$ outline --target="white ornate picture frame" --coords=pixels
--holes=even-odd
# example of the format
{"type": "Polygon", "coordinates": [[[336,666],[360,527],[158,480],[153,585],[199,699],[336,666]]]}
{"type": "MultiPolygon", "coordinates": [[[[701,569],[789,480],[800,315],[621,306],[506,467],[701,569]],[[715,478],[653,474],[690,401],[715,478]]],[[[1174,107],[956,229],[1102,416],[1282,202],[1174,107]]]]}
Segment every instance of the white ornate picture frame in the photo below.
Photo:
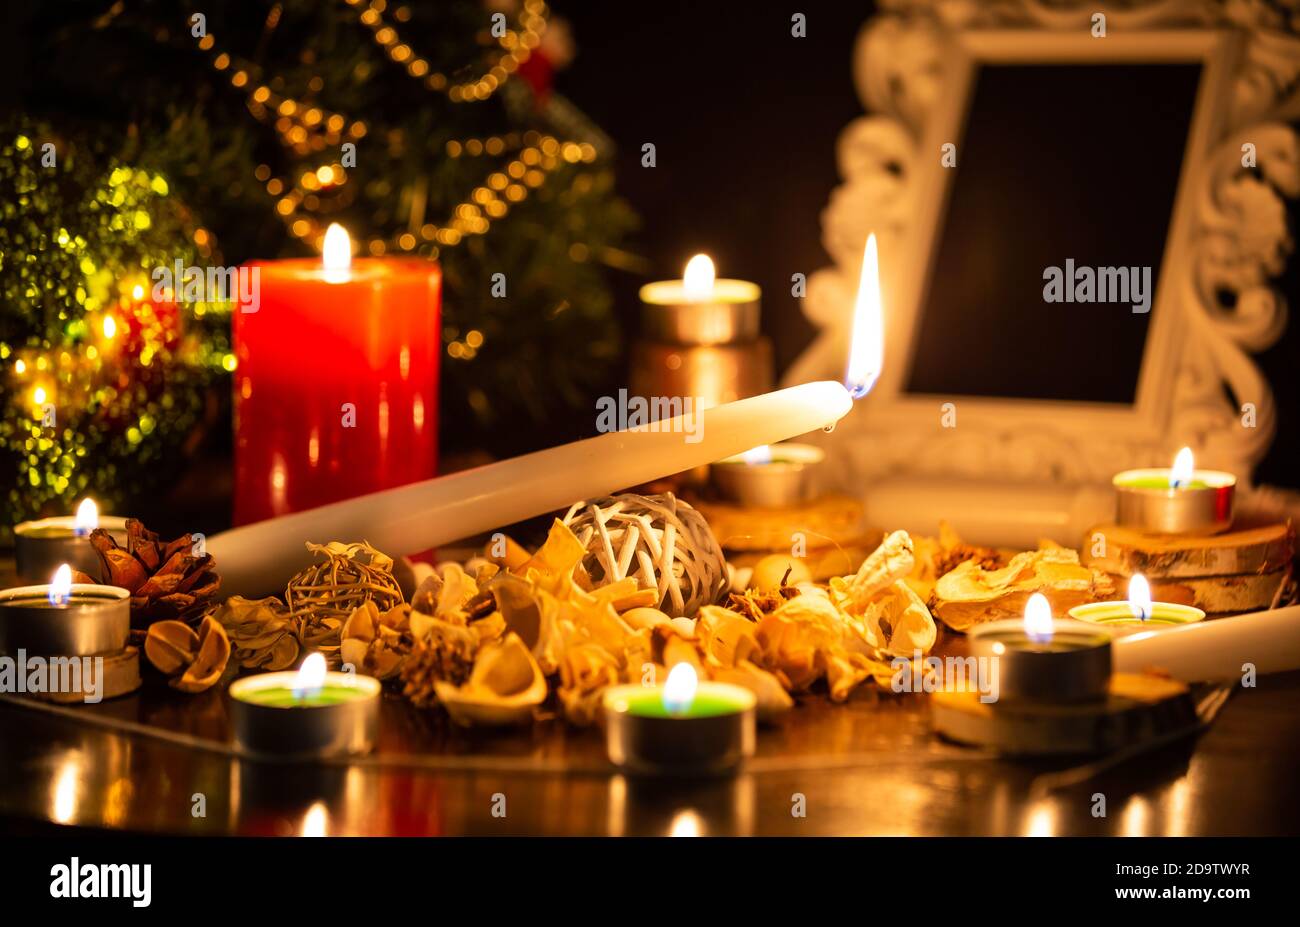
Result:
{"type": "Polygon", "coordinates": [[[823,242],[835,265],[811,274],[803,310],[820,334],[785,375],[788,383],[841,376],[865,239],[872,230],[878,235],[886,322],[885,369],[873,392],[826,442],[831,483],[866,495],[876,514],[922,531],[933,527],[934,497],[960,478],[1002,493],[994,503],[1026,526],[1024,530],[1067,535],[1096,513],[1110,477],[1122,468],[1167,465],[1178,447],[1190,444],[1203,464],[1233,471],[1248,485],[1253,467],[1269,448],[1278,423],[1270,386],[1250,356],[1274,343],[1286,326],[1286,302],[1270,282],[1283,271],[1291,245],[1285,201],[1300,194],[1300,143],[1287,121],[1300,117],[1300,42],[1284,6],[1165,0],[1106,5],[1105,38],[1094,37],[1096,3],[1003,0],[974,4],[924,0],[895,0],[865,26],[855,49],[854,83],[869,114],[848,125],[838,141],[838,162],[843,179],[823,214],[823,242]],[[980,62],[1027,64],[1200,62],[1203,68],[1156,292],[1133,405],[908,394],[904,383],[953,173],[941,165],[941,147],[960,136],[980,62]],[[958,427],[944,427],[943,403],[954,403],[958,427]],[[1256,166],[1243,167],[1243,145],[1251,145],[1256,166]],[[1235,309],[1219,304],[1222,292],[1234,294],[1235,309]]]}

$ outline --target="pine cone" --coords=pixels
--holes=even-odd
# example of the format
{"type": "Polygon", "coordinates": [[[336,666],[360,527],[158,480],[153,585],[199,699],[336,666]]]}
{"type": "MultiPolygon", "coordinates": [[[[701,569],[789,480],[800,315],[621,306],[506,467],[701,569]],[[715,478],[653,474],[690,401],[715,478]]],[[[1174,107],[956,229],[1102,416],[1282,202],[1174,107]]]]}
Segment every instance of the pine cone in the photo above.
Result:
{"type": "MultiPolygon", "coordinates": [[[[126,588],[131,594],[130,606],[133,626],[144,627],[156,621],[174,619],[194,622],[208,608],[215,598],[220,582],[211,554],[194,555],[195,543],[189,534],[167,542],[162,542],[157,534],[149,531],[136,519],[127,519],[127,547],[122,549],[108,531],[99,528],[90,535],[90,542],[101,559],[105,584],[126,588]]],[[[94,581],[79,577],[77,581],[94,581]]]]}
{"type": "Polygon", "coordinates": [[[475,648],[467,639],[459,637],[435,635],[426,640],[417,640],[402,664],[401,675],[404,684],[403,693],[416,707],[428,707],[436,703],[433,681],[446,681],[458,686],[464,684],[469,678],[475,658],[475,648]]]}

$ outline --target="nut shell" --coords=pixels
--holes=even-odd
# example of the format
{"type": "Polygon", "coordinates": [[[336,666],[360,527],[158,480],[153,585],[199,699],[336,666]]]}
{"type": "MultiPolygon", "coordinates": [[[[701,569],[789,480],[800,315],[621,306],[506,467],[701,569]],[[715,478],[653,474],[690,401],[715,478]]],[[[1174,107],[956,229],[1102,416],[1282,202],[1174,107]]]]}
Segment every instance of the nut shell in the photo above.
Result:
{"type": "Polygon", "coordinates": [[[181,676],[172,680],[171,685],[181,691],[194,693],[208,689],[220,679],[226,668],[231,654],[231,645],[223,627],[210,616],[204,619],[200,626],[199,635],[200,644],[197,656],[181,676]]]}
{"type": "Polygon", "coordinates": [[[153,623],[148,630],[145,642],[145,654],[151,665],[170,678],[170,685],[180,691],[194,693],[206,690],[220,680],[229,662],[231,651],[230,641],[223,626],[209,615],[203,619],[197,632],[181,621],[167,620],[153,623]]]}
{"type": "Polygon", "coordinates": [[[157,621],[149,627],[144,646],[146,657],[152,665],[165,675],[171,676],[182,671],[194,661],[199,650],[200,642],[198,634],[183,622],[174,620],[157,621]]]}

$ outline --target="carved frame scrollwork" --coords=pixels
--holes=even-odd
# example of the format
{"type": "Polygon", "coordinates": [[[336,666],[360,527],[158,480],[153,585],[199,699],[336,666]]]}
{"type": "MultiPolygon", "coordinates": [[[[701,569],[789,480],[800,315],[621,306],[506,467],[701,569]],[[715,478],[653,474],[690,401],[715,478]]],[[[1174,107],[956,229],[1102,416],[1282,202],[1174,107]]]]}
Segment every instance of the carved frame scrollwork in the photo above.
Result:
{"type": "Polygon", "coordinates": [[[1230,469],[1247,482],[1278,428],[1272,390],[1251,356],[1274,343],[1287,325],[1286,301],[1273,284],[1292,250],[1286,201],[1300,196],[1300,141],[1288,122],[1300,118],[1300,5],[1294,2],[1213,2],[1202,0],[1142,0],[1105,4],[1106,38],[1091,36],[1097,4],[1072,0],[887,0],[859,36],[854,57],[854,83],[868,113],[844,128],[836,152],[843,183],[834,190],[822,215],[823,243],[835,264],[811,274],[803,311],[820,333],[785,376],[788,383],[838,376],[842,372],[864,242],[869,231],[878,233],[887,319],[885,372],[877,386],[826,443],[833,481],[848,487],[890,475],[989,478],[1022,483],[1098,483],[1122,468],[1167,464],[1177,447],[1190,444],[1205,465],[1230,469]],[[911,395],[905,392],[903,379],[947,193],[939,147],[960,130],[978,61],[1096,61],[1098,56],[1117,61],[1201,60],[1204,70],[1168,236],[1135,403],[1131,406],[911,395]],[[960,427],[941,428],[941,401],[956,401],[960,427]],[[1243,144],[1254,145],[1255,167],[1243,167],[1243,144]],[[1242,417],[1245,402],[1253,408],[1253,427],[1242,417]]]}

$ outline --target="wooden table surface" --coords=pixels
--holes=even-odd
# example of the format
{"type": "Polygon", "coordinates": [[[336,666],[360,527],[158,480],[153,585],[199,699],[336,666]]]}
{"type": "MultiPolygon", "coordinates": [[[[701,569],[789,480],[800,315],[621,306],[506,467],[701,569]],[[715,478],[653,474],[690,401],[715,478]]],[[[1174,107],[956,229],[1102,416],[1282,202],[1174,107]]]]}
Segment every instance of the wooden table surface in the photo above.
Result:
{"type": "MultiPolygon", "coordinates": [[[[146,667],[144,688],[132,695],[94,705],[55,708],[0,694],[0,828],[40,833],[64,825],[148,833],[220,834],[495,835],[652,835],[684,833],[719,835],[1294,835],[1300,832],[1300,672],[1259,678],[1257,689],[1237,690],[1207,732],[1105,769],[1082,769],[1084,761],[1016,762],[944,742],[930,732],[927,695],[878,693],[869,685],[844,706],[813,694],[775,724],[760,726],[757,755],[738,776],[708,781],[647,781],[620,775],[607,762],[599,729],[576,729],[554,719],[508,733],[458,729],[439,713],[419,710],[386,691],[377,753],[358,761],[311,765],[265,764],[234,757],[224,690],[191,696],[172,691],[146,667]],[[1105,796],[1106,816],[1093,816],[1097,793],[1105,796]]],[[[964,653],[963,636],[942,634],[936,652],[964,653]]],[[[11,584],[12,559],[0,557],[0,583],[11,584]]]]}
{"type": "Polygon", "coordinates": [[[437,714],[415,710],[395,695],[385,694],[379,750],[361,761],[326,766],[253,763],[230,755],[226,693],[178,694],[152,677],[138,694],[92,706],[40,710],[6,695],[0,705],[0,820],[10,829],[37,833],[57,824],[140,832],[207,834],[449,834],[651,835],[681,833],[737,835],[1021,835],[1275,835],[1300,833],[1300,673],[1262,678],[1258,689],[1237,691],[1208,731],[1069,784],[1043,777],[1071,768],[1070,763],[1014,762],[940,741],[929,732],[927,696],[866,693],[841,706],[809,696],[777,724],[760,728],[757,757],[738,776],[708,781],[647,781],[620,776],[606,763],[600,731],[573,729],[554,719],[517,732],[458,730],[437,714]],[[168,739],[107,726],[124,723],[170,732],[168,739]],[[1094,816],[1095,794],[1105,795],[1106,815],[1094,816]],[[807,816],[791,814],[802,803],[807,816]]]}

